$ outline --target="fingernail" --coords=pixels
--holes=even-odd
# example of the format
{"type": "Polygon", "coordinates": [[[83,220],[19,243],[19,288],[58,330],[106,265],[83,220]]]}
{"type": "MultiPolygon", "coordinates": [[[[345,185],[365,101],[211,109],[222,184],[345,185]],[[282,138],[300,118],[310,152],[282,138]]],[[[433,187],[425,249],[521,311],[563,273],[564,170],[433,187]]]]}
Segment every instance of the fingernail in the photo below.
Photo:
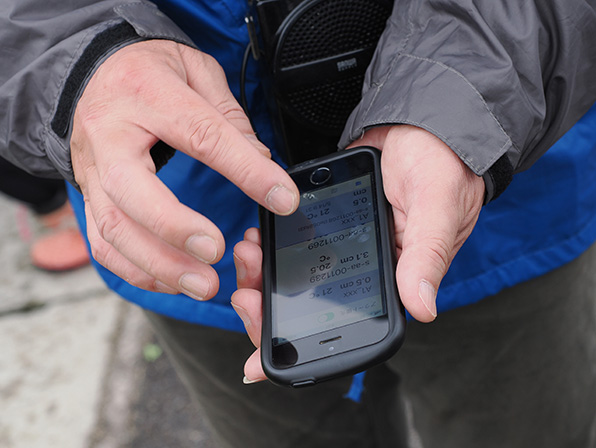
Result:
{"type": "Polygon", "coordinates": [[[186,242],[186,248],[189,253],[200,260],[206,263],[213,263],[218,257],[217,245],[214,239],[206,235],[192,235],[186,242]]]}
{"type": "Polygon", "coordinates": [[[238,257],[234,253],[233,258],[237,276],[237,280],[242,280],[246,277],[247,273],[247,268],[245,263],[238,257]]]}
{"type": "Polygon", "coordinates": [[[259,381],[255,380],[252,380],[248,379],[245,375],[243,378],[243,383],[246,384],[253,384],[259,381]]]}
{"type": "Polygon", "coordinates": [[[169,294],[177,294],[180,292],[179,291],[173,288],[172,288],[158,280],[156,280],[154,285],[157,292],[159,292],[169,294]]]}
{"type": "Polygon", "coordinates": [[[197,300],[204,301],[210,289],[210,284],[209,280],[205,277],[201,275],[197,274],[184,274],[180,279],[179,283],[181,288],[184,293],[197,300]]]}
{"type": "Polygon", "coordinates": [[[427,309],[433,317],[437,317],[436,300],[436,291],[434,287],[426,280],[422,280],[419,285],[419,296],[422,302],[427,309]]]}
{"type": "Polygon", "coordinates": [[[295,194],[282,185],[275,185],[269,192],[266,197],[266,204],[277,214],[282,215],[286,215],[290,214],[294,211],[297,199],[295,194]]]}
{"type": "Polygon", "coordinates": [[[233,309],[234,309],[243,322],[246,328],[247,328],[251,325],[251,321],[246,310],[245,309],[234,304],[232,304],[233,309]]]}

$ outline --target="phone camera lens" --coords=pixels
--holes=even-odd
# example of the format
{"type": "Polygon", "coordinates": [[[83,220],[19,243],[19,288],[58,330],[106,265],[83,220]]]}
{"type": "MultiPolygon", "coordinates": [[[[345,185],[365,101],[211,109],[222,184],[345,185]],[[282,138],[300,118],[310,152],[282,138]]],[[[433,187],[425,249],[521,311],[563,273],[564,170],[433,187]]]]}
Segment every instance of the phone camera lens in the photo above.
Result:
{"type": "Polygon", "coordinates": [[[331,171],[326,167],[319,167],[311,173],[310,179],[311,183],[315,185],[319,185],[323,184],[329,180],[331,176],[331,171]]]}

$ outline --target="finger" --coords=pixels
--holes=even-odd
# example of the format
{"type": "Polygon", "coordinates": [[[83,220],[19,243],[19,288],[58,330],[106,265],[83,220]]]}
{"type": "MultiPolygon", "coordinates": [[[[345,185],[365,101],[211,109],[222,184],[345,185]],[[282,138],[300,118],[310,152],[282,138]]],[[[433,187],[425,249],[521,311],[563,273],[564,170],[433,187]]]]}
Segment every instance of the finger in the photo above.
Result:
{"type": "Polygon", "coordinates": [[[407,222],[403,235],[402,249],[397,268],[396,277],[401,299],[405,307],[415,319],[424,322],[429,322],[435,319],[437,315],[436,302],[436,295],[442,279],[445,275],[455,253],[454,243],[459,220],[453,220],[449,210],[442,209],[440,201],[432,202],[430,198],[426,203],[409,210],[407,222]]]}
{"type": "Polygon", "coordinates": [[[407,218],[403,232],[401,252],[397,268],[397,282],[402,302],[415,319],[425,322],[433,320],[437,316],[436,297],[439,286],[457,252],[471,233],[479,214],[484,187],[481,179],[473,178],[468,191],[464,186],[451,191],[443,184],[422,192],[411,204],[406,212],[407,218]]]}
{"type": "Polygon", "coordinates": [[[248,335],[255,347],[260,347],[261,341],[262,313],[262,296],[259,291],[248,289],[241,289],[234,292],[232,296],[232,305],[243,322],[248,335]]]}
{"type": "Polygon", "coordinates": [[[237,243],[234,249],[234,262],[236,267],[237,279],[237,285],[239,289],[244,288],[248,288],[258,290],[262,290],[262,252],[260,246],[250,241],[242,241],[237,243]]]}
{"type": "Polygon", "coordinates": [[[94,257],[101,264],[124,279],[133,278],[136,284],[145,289],[154,290],[138,272],[131,268],[130,264],[134,265],[148,276],[162,283],[168,287],[182,292],[198,300],[203,300],[213,297],[219,288],[219,281],[216,273],[210,266],[173,247],[130,218],[110,200],[99,185],[98,176],[90,175],[84,190],[89,206],[89,219],[94,220],[91,224],[95,233],[92,248],[94,257]],[[125,263],[122,257],[129,262],[125,263]]]}
{"type": "Polygon", "coordinates": [[[246,230],[244,236],[245,241],[249,241],[261,246],[261,234],[259,230],[259,229],[253,227],[246,230]]]}
{"type": "MultiPolygon", "coordinates": [[[[146,109],[152,112],[142,116],[141,122],[147,123],[147,130],[160,139],[216,170],[244,191],[248,196],[275,213],[283,215],[291,214],[297,208],[299,200],[298,191],[288,174],[277,164],[262,154],[262,146],[254,137],[249,137],[236,127],[238,120],[246,120],[240,117],[241,111],[233,111],[222,112],[182,81],[172,83],[170,95],[159,97],[160,103],[151,105],[146,109]],[[228,120],[231,114],[235,119],[228,120]]],[[[221,94],[223,98],[228,94],[226,89],[221,94]]]]}
{"type": "Polygon", "coordinates": [[[93,218],[88,201],[85,201],[85,208],[87,228],[87,234],[94,259],[130,284],[145,290],[175,294],[179,293],[178,289],[171,288],[159,282],[154,278],[143,271],[125,258],[112,246],[103,240],[100,236],[93,218]]]}
{"type": "MultiPolygon", "coordinates": [[[[221,69],[214,60],[203,53],[170,43],[150,41],[129,46],[117,52],[104,62],[90,81],[77,108],[77,115],[85,117],[83,125],[90,127],[84,134],[98,136],[106,124],[111,128],[121,122],[146,130],[153,140],[159,139],[201,161],[224,175],[252,198],[277,214],[291,214],[299,203],[297,189],[283,169],[269,159],[269,153],[255,137],[245,116],[230,92],[221,69]],[[105,113],[108,104],[110,113],[105,113]]],[[[145,153],[148,147],[143,145],[145,153]]]]}
{"type": "Polygon", "coordinates": [[[185,56],[184,60],[189,62],[187,82],[191,89],[199,93],[208,103],[212,105],[236,128],[252,143],[262,155],[271,158],[271,154],[268,148],[257,139],[250,122],[243,109],[236,100],[229,89],[224,70],[214,58],[204,53],[182,46],[181,51],[185,56]]]}
{"type": "Polygon", "coordinates": [[[94,152],[100,188],[106,192],[111,201],[129,217],[169,244],[193,256],[204,263],[213,263],[218,262],[225,250],[225,244],[223,236],[219,230],[211,221],[179,202],[175,195],[168,189],[154,173],[154,166],[148,153],[146,144],[149,137],[146,131],[133,127],[125,132],[111,131],[101,142],[102,148],[90,148],[94,152]],[[123,154],[122,147],[127,147],[128,151],[123,154]]]}
{"type": "Polygon", "coordinates": [[[393,206],[396,225],[396,240],[401,249],[396,275],[402,302],[415,319],[425,322],[433,320],[437,315],[436,300],[437,290],[455,255],[472,230],[480,210],[484,186],[481,178],[476,177],[451,149],[435,136],[417,127],[401,125],[390,128],[383,146],[382,162],[385,194],[393,206]]]}
{"type": "Polygon", "coordinates": [[[161,181],[154,173],[132,156],[128,157],[121,156],[117,159],[98,163],[98,169],[101,173],[100,178],[101,189],[105,191],[112,202],[130,218],[144,227],[150,232],[169,244],[205,263],[213,264],[220,260],[225,250],[225,240],[218,228],[209,220],[180,202],[172,192],[161,181]]]}
{"type": "Polygon", "coordinates": [[[244,371],[245,374],[244,381],[245,384],[250,384],[262,381],[267,379],[262,367],[260,359],[260,349],[257,349],[249,358],[245,364],[244,371]]]}

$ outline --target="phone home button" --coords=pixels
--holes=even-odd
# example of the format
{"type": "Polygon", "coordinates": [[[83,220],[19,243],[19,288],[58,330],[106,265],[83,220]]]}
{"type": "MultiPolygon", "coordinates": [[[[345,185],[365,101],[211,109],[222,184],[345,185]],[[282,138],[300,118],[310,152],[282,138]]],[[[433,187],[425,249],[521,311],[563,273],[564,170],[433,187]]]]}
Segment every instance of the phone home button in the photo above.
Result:
{"type": "Polygon", "coordinates": [[[319,167],[311,173],[310,180],[312,184],[317,185],[321,185],[325,183],[329,180],[331,176],[331,172],[329,168],[325,167],[319,167]]]}

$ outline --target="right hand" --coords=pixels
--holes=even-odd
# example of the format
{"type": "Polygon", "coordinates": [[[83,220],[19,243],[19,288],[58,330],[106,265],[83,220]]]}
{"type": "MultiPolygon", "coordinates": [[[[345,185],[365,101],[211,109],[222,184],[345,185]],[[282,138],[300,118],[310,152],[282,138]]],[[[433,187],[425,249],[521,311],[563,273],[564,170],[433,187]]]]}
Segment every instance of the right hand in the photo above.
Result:
{"type": "MultiPolygon", "coordinates": [[[[199,300],[211,298],[218,291],[219,279],[210,264],[217,262],[224,253],[224,239],[218,228],[206,218],[180,203],[174,195],[155,175],[155,167],[148,151],[160,140],[202,162],[225,176],[258,203],[279,214],[290,214],[296,209],[299,199],[297,188],[283,169],[271,160],[269,150],[257,140],[247,118],[229,90],[223,71],[213,58],[187,46],[164,40],[153,40],[128,45],[109,57],[96,71],[87,85],[76,107],[71,142],[71,156],[75,178],[84,195],[88,234],[94,258],[101,264],[130,283],[146,290],[173,293],[183,292],[199,300]]],[[[196,191],[207,196],[210,191],[196,191]]]]}

